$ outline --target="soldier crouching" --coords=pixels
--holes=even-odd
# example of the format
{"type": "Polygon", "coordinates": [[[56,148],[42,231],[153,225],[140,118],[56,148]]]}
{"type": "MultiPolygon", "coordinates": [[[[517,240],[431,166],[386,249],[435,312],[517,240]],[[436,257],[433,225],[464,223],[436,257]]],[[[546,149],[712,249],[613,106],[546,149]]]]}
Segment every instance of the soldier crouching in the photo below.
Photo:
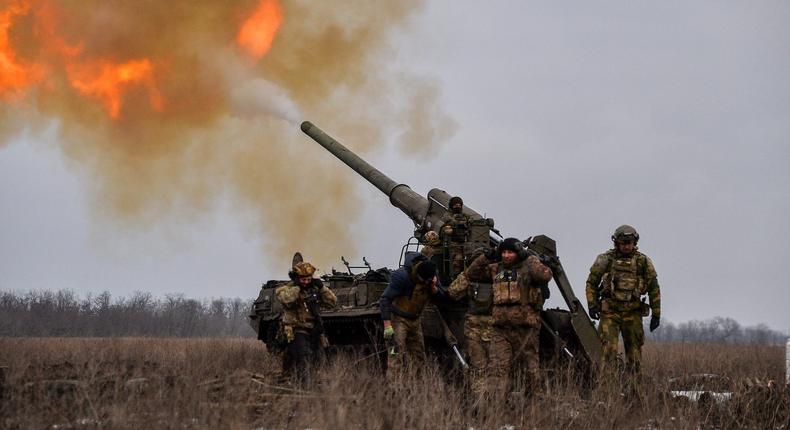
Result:
{"type": "Polygon", "coordinates": [[[283,365],[285,373],[290,365],[294,367],[297,383],[303,386],[311,386],[312,369],[320,361],[324,347],[328,346],[328,341],[322,330],[322,325],[320,319],[320,307],[334,307],[337,300],[335,294],[323,284],[320,279],[313,278],[316,268],[309,263],[301,262],[293,266],[293,270],[290,274],[292,281],[275,289],[275,296],[283,306],[282,325],[283,334],[287,343],[286,354],[283,365]]]}
{"type": "Polygon", "coordinates": [[[425,349],[420,315],[427,304],[434,296],[443,295],[439,287],[437,275],[437,266],[421,253],[406,253],[404,266],[392,273],[390,282],[382,294],[379,301],[383,323],[385,341],[393,341],[395,350],[388,352],[388,358],[387,362],[388,374],[393,375],[400,369],[409,366],[421,367],[425,361],[425,349]]]}

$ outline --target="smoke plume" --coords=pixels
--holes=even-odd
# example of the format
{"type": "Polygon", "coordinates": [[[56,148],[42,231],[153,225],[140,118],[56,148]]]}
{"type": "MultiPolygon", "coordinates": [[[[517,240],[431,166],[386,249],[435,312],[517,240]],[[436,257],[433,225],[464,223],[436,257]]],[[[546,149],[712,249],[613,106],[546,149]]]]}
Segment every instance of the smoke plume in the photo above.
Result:
{"type": "Polygon", "coordinates": [[[361,201],[348,192],[358,180],[346,172],[347,167],[331,162],[297,128],[301,119],[311,119],[361,153],[383,147],[383,135],[399,135],[404,154],[428,155],[453,133],[454,125],[439,108],[437,85],[423,77],[407,77],[394,66],[391,38],[421,6],[421,1],[375,2],[364,1],[326,2],[262,0],[235,1],[7,0],[0,1],[0,146],[23,129],[39,130],[56,120],[62,153],[91,179],[97,209],[123,224],[146,225],[165,219],[191,218],[213,208],[219,196],[229,196],[244,219],[250,219],[266,253],[286,262],[294,250],[302,249],[323,268],[336,260],[335,249],[354,250],[349,230],[361,201]],[[403,87],[409,89],[407,100],[398,101],[403,87]]]}

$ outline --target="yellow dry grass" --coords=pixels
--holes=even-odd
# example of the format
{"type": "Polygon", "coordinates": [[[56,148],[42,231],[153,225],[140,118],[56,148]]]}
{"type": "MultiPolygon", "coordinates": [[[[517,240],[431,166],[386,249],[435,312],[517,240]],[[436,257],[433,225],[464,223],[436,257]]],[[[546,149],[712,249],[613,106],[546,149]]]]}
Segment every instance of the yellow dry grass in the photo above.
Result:
{"type": "Polygon", "coordinates": [[[317,392],[303,392],[292,387],[278,388],[279,358],[267,353],[263,343],[248,339],[58,338],[1,338],[0,343],[0,366],[6,367],[0,409],[0,428],[397,428],[500,428],[509,424],[517,428],[787,428],[790,397],[788,390],[750,386],[751,381],[783,380],[783,348],[771,346],[676,344],[648,344],[645,349],[644,381],[645,391],[641,403],[626,403],[616,384],[605,384],[583,396],[572,378],[552,378],[545,394],[499,404],[485,403],[475,411],[466,402],[463,382],[448,382],[433,365],[417,376],[405,374],[388,382],[368,361],[339,355],[321,370],[317,392]],[[736,397],[719,407],[672,400],[667,394],[668,378],[696,373],[716,373],[730,379],[736,397]]]}

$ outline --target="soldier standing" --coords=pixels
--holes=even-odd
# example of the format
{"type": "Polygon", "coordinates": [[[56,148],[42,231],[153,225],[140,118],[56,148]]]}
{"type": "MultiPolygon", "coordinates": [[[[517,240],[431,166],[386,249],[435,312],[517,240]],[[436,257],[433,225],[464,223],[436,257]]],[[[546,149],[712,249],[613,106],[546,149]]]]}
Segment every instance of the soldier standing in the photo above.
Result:
{"type": "Polygon", "coordinates": [[[491,315],[492,328],[490,346],[489,389],[505,389],[514,390],[515,384],[508,382],[518,362],[526,365],[529,389],[532,391],[540,389],[539,352],[540,315],[544,300],[542,289],[552,277],[552,271],[524,247],[522,242],[514,238],[506,238],[495,250],[477,257],[466,271],[470,279],[480,279],[491,283],[493,300],[491,315]]]}
{"type": "Polygon", "coordinates": [[[395,348],[395,354],[389,353],[388,358],[388,370],[392,370],[402,367],[406,364],[419,365],[425,361],[425,349],[420,315],[428,302],[434,297],[443,294],[439,287],[436,265],[420,253],[410,252],[405,255],[404,265],[392,273],[389,284],[382,294],[379,301],[384,329],[384,337],[386,341],[394,340],[395,348]]]}
{"type": "Polygon", "coordinates": [[[456,300],[467,298],[469,307],[465,317],[464,330],[465,346],[468,353],[472,369],[471,378],[471,385],[472,393],[479,399],[487,394],[486,381],[490,360],[490,345],[492,333],[491,313],[493,302],[491,287],[490,283],[479,283],[474,281],[486,281],[486,271],[484,266],[479,265],[478,273],[466,271],[460,274],[451,284],[446,292],[451,299],[456,300]],[[472,280],[467,278],[472,276],[472,280]]]}
{"type": "Polygon", "coordinates": [[[600,319],[598,330],[602,340],[604,361],[606,365],[611,366],[615,363],[620,333],[622,336],[629,370],[634,373],[640,372],[641,348],[644,343],[644,331],[641,319],[651,314],[650,331],[654,331],[660,325],[660,292],[656,271],[650,258],[637,250],[639,235],[635,229],[628,225],[622,225],[616,229],[611,238],[615,247],[598,256],[592,266],[586,284],[586,293],[590,318],[600,319]],[[649,299],[649,306],[642,298],[646,293],[649,299]]]}
{"type": "Polygon", "coordinates": [[[323,284],[321,280],[313,277],[316,268],[308,262],[299,262],[293,266],[293,270],[289,274],[292,280],[276,289],[275,296],[283,306],[282,329],[287,345],[284,367],[290,362],[294,365],[298,382],[303,385],[310,385],[311,369],[321,357],[322,349],[328,345],[328,341],[323,331],[320,314],[320,307],[334,307],[337,300],[335,294],[323,284]]]}
{"type": "Polygon", "coordinates": [[[449,201],[448,205],[450,211],[443,216],[443,225],[441,230],[444,241],[447,246],[449,262],[450,263],[448,273],[449,279],[451,280],[465,269],[464,254],[464,246],[468,238],[469,224],[470,219],[467,215],[463,213],[463,200],[458,196],[454,196],[449,201]]]}

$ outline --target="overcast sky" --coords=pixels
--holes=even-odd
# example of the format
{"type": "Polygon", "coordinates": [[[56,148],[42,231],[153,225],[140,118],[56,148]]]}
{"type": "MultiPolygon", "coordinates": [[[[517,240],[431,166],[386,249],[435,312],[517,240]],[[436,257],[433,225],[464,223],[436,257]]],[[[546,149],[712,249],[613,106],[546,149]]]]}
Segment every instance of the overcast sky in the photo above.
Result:
{"type": "MultiPolygon", "coordinates": [[[[434,155],[415,161],[392,149],[366,157],[380,170],[424,195],[433,186],[463,196],[468,206],[495,219],[505,236],[546,234],[557,240],[561,258],[578,297],[583,297],[587,270],[597,254],[609,248],[612,230],[625,222],[640,231],[639,248],[653,259],[660,278],[664,318],[675,322],[729,315],[747,326],[762,322],[783,331],[790,331],[790,282],[784,268],[790,258],[790,2],[483,2],[431,1],[393,35],[397,65],[408,72],[436,79],[442,91],[440,106],[459,125],[453,138],[434,155]]],[[[121,296],[137,289],[162,294],[180,291],[191,297],[256,297],[261,281],[284,276],[289,260],[273,261],[261,252],[260,241],[226,202],[217,202],[217,209],[184,224],[171,219],[138,228],[121,227],[92,210],[85,181],[91,179],[62,160],[53,131],[43,136],[22,135],[0,149],[0,290],[72,289],[82,294],[107,290],[121,296]]],[[[359,239],[358,256],[337,248],[337,255],[359,262],[364,254],[374,266],[396,265],[401,245],[411,233],[411,223],[373,187],[360,181],[356,189],[361,211],[354,228],[359,239]]],[[[357,144],[333,132],[332,118],[307,118],[352,148],[357,144]]],[[[338,175],[354,175],[327,154],[325,163],[337,163],[338,175]]],[[[305,136],[304,146],[324,151],[305,136]]]]}

